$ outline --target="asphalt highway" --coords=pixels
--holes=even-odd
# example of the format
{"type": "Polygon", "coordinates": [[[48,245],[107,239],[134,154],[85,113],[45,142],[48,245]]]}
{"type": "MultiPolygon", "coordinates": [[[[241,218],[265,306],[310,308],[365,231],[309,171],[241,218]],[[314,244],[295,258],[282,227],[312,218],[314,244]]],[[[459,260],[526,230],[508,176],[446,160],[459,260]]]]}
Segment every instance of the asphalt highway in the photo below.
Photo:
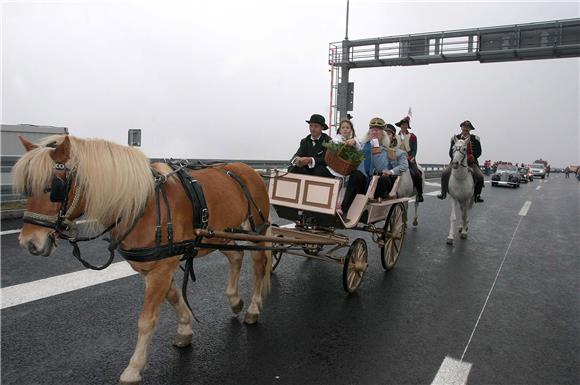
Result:
{"type": "MultiPolygon", "coordinates": [[[[449,227],[450,202],[436,199],[437,180],[430,181],[424,203],[420,207],[418,227],[409,226],[401,257],[393,271],[386,273],[381,266],[379,249],[365,232],[346,232],[352,241],[361,236],[368,244],[370,266],[357,293],[348,296],[342,289],[342,269],[339,265],[285,255],[272,277],[272,287],[257,325],[247,326],[230,311],[225,293],[228,266],[226,258],[217,252],[195,261],[197,283],[190,285],[189,299],[200,322],[194,325],[193,346],[180,350],[171,345],[176,329],[175,315],[168,305],[164,306],[151,346],[149,364],[143,375],[143,384],[253,384],[538,384],[580,384],[580,240],[580,183],[553,173],[547,180],[536,180],[517,189],[486,186],[483,193],[485,202],[474,206],[470,216],[469,239],[461,241],[457,235],[453,247],[445,243],[449,227]]],[[[105,279],[87,277],[64,241],[50,258],[30,256],[18,246],[19,220],[2,222],[1,265],[2,306],[1,317],[1,383],[5,385],[116,384],[133,351],[137,334],[137,321],[143,300],[144,283],[140,276],[126,272],[126,263],[117,257],[118,278],[106,271],[96,273],[105,279]]],[[[83,254],[96,264],[107,259],[106,243],[98,240],[82,246],[83,254]]],[[[249,304],[251,263],[246,257],[240,282],[244,301],[249,304]]]]}

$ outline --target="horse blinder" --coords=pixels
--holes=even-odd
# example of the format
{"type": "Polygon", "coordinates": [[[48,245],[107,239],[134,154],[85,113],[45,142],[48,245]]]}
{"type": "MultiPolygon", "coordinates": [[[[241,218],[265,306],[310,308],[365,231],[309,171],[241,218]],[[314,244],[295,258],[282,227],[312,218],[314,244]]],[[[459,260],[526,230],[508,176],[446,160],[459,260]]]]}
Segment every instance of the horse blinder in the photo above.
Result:
{"type": "Polygon", "coordinates": [[[54,176],[49,190],[50,192],[50,202],[63,202],[65,199],[68,193],[67,183],[61,178],[57,176],[54,176]]]}

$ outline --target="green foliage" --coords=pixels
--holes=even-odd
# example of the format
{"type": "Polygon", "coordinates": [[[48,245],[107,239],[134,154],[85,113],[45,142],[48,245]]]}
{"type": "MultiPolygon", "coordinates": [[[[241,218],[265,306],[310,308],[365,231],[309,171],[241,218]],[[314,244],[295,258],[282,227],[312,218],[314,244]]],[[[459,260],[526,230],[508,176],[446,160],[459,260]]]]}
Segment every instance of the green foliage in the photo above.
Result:
{"type": "Polygon", "coordinates": [[[332,151],[338,153],[339,157],[352,164],[357,165],[361,163],[364,159],[364,152],[361,150],[356,150],[356,148],[352,146],[348,146],[343,143],[326,142],[322,145],[327,148],[328,151],[332,151]]]}

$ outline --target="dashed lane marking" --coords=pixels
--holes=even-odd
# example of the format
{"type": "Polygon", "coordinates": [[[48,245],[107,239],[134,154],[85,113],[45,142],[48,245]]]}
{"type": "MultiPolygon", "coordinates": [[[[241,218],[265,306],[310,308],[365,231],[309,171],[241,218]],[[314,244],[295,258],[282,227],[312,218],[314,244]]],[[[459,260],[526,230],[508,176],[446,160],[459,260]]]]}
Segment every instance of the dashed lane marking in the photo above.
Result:
{"type": "Polygon", "coordinates": [[[88,269],[26,283],[11,286],[0,289],[0,298],[1,304],[0,309],[4,309],[15,306],[68,292],[130,276],[137,274],[126,261],[111,264],[106,270],[100,271],[96,271],[88,269]]]}
{"type": "Polygon", "coordinates": [[[537,185],[536,190],[540,190],[542,186],[538,186],[537,185]]]}
{"type": "Polygon", "coordinates": [[[431,385],[465,385],[472,365],[471,363],[465,362],[451,358],[448,355],[443,361],[431,385]]]}
{"type": "Polygon", "coordinates": [[[424,182],[425,185],[430,186],[436,186],[441,187],[441,184],[440,183],[430,182],[424,182]]]}
{"type": "Polygon", "coordinates": [[[0,236],[2,235],[6,235],[20,233],[21,229],[17,229],[15,230],[8,230],[2,231],[0,232],[0,236]]]}
{"type": "Polygon", "coordinates": [[[526,201],[519,212],[518,216],[519,215],[522,216],[526,216],[530,207],[532,203],[531,201],[526,201]]]}

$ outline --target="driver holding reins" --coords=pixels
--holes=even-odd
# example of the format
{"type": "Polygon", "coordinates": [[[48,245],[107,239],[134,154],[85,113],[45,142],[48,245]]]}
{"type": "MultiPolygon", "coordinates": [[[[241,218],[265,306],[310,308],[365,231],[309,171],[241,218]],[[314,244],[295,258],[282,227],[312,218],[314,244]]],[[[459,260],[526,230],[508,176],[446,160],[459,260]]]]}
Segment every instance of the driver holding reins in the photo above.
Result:
{"type": "MultiPolygon", "coordinates": [[[[484,177],[478,165],[478,159],[481,155],[481,146],[479,137],[470,133],[470,131],[476,129],[468,119],[460,123],[461,133],[451,138],[451,143],[449,151],[450,158],[453,158],[453,150],[454,138],[464,140],[469,139],[469,142],[467,146],[467,161],[468,165],[471,169],[474,180],[474,188],[475,202],[481,202],[485,201],[481,197],[481,193],[484,183],[484,177]]],[[[445,199],[447,194],[449,181],[451,173],[451,167],[449,164],[441,175],[441,192],[438,196],[439,199],[445,199]]]]}

